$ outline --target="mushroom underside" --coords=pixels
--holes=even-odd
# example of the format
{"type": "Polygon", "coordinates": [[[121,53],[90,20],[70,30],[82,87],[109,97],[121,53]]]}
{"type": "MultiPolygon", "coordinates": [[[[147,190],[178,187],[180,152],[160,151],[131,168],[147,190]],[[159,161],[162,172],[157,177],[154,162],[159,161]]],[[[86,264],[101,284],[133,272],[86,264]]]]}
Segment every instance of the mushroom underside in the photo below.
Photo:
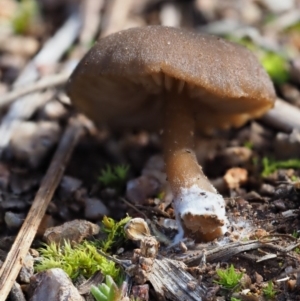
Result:
{"type": "Polygon", "coordinates": [[[186,99],[181,100],[189,103],[194,113],[196,120],[196,127],[198,132],[209,132],[215,129],[226,129],[230,127],[239,127],[245,123],[250,119],[259,117],[273,105],[267,100],[264,105],[255,99],[251,99],[249,95],[241,92],[231,97],[224,97],[221,99],[206,90],[189,83],[159,73],[146,76],[132,76],[127,78],[120,76],[105,75],[96,77],[90,76],[79,77],[75,79],[77,82],[72,83],[73,87],[71,97],[78,108],[93,120],[101,124],[106,124],[114,128],[136,128],[140,127],[151,130],[161,129],[163,125],[164,114],[163,109],[165,102],[162,91],[174,91],[180,93],[184,89],[186,92],[186,99]],[[243,101],[248,97],[248,101],[243,101]],[[89,98],[89,102],[85,101],[89,98]]]}

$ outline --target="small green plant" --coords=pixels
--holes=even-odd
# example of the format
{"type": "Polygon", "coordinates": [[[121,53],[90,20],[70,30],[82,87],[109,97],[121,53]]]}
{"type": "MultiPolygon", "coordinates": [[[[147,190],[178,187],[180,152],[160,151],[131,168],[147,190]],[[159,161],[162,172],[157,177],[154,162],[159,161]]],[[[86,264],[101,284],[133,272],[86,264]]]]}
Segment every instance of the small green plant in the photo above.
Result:
{"type": "Polygon", "coordinates": [[[288,81],[289,79],[289,74],[287,66],[287,60],[281,56],[273,52],[265,52],[263,56],[262,56],[260,60],[263,66],[268,73],[272,80],[277,84],[282,84],[288,81]]]}
{"type": "Polygon", "coordinates": [[[38,14],[38,8],[37,1],[35,0],[22,0],[20,4],[20,6],[15,16],[12,21],[12,25],[14,30],[17,34],[24,34],[33,23],[34,17],[35,19],[38,14]]]}
{"type": "Polygon", "coordinates": [[[289,34],[295,32],[293,33],[298,33],[300,30],[300,22],[297,22],[292,25],[287,27],[287,29],[286,27],[284,31],[289,34]]]}
{"type": "Polygon", "coordinates": [[[126,292],[126,284],[124,281],[120,288],[117,285],[114,281],[113,278],[107,275],[105,281],[105,283],[102,283],[97,287],[93,285],[91,287],[91,292],[94,297],[97,301],[122,301],[125,296],[126,292]]]}
{"type": "Polygon", "coordinates": [[[297,246],[294,250],[294,251],[296,254],[300,254],[300,248],[298,247],[297,246]]]}
{"type": "Polygon", "coordinates": [[[107,252],[109,250],[114,246],[119,244],[125,240],[125,236],[124,227],[129,221],[132,217],[127,216],[118,222],[117,222],[111,218],[104,216],[102,223],[103,227],[103,231],[107,233],[107,238],[101,242],[100,246],[103,252],[107,252]]]}
{"type": "Polygon", "coordinates": [[[230,301],[240,301],[242,300],[237,298],[231,297],[230,301]]]}
{"type": "Polygon", "coordinates": [[[269,281],[267,286],[264,290],[263,288],[263,293],[266,298],[269,299],[273,299],[275,297],[276,293],[276,291],[274,289],[272,281],[269,281]]]}
{"type": "Polygon", "coordinates": [[[162,191],[158,193],[157,196],[157,197],[159,200],[163,200],[165,196],[165,191],[162,191]]]}
{"type": "Polygon", "coordinates": [[[247,142],[244,142],[244,147],[248,148],[248,149],[252,150],[254,146],[253,142],[249,141],[245,141],[247,142]]]}
{"type": "Polygon", "coordinates": [[[283,161],[276,161],[271,159],[267,157],[264,157],[262,160],[263,170],[261,174],[263,177],[267,177],[268,176],[274,172],[279,169],[287,169],[292,168],[296,169],[300,168],[300,159],[291,159],[283,161]]]}
{"type": "Polygon", "coordinates": [[[87,278],[91,277],[95,272],[100,270],[105,275],[109,275],[115,279],[119,278],[120,272],[119,268],[116,267],[114,262],[110,261],[98,253],[96,247],[90,242],[84,241],[86,242],[72,246],[69,242],[59,245],[52,243],[48,245],[45,244],[44,247],[39,249],[41,255],[41,259],[35,266],[35,270],[38,272],[53,268],[61,268],[69,275],[71,279],[76,279],[80,274],[87,278]]]}
{"type": "Polygon", "coordinates": [[[299,182],[300,179],[298,179],[300,178],[294,175],[291,176],[291,181],[295,182],[299,182]]]}
{"type": "Polygon", "coordinates": [[[101,174],[98,179],[99,179],[100,183],[104,185],[105,187],[109,187],[114,188],[118,190],[122,189],[126,181],[127,175],[128,177],[129,166],[127,165],[118,165],[112,168],[110,165],[107,165],[106,168],[105,168],[101,170],[101,174]]]}
{"type": "MultiPolygon", "coordinates": [[[[295,230],[294,230],[292,234],[293,237],[297,239],[299,238],[299,232],[295,230]]],[[[300,248],[298,247],[297,246],[294,250],[294,251],[296,254],[300,254],[300,248]]]]}
{"type": "Polygon", "coordinates": [[[215,283],[217,283],[221,285],[223,287],[228,289],[232,289],[236,287],[239,283],[243,275],[243,273],[236,272],[233,265],[231,264],[232,265],[228,268],[224,270],[220,269],[217,269],[216,272],[219,278],[219,280],[216,280],[215,283]]]}

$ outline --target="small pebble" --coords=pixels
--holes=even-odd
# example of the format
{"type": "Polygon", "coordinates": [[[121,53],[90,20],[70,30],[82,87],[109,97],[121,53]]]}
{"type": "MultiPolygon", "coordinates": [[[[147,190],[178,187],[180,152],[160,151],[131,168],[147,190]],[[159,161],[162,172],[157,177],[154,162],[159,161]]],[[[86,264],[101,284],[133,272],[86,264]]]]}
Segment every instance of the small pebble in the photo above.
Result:
{"type": "Polygon", "coordinates": [[[265,183],[261,185],[260,192],[263,195],[271,196],[273,195],[275,191],[275,187],[269,184],[265,183]]]}
{"type": "Polygon", "coordinates": [[[59,243],[63,242],[65,240],[72,242],[80,243],[84,238],[98,234],[100,230],[99,226],[90,222],[83,220],[72,220],[74,221],[67,222],[60,226],[49,228],[45,231],[44,238],[48,244],[52,242],[59,243]]]}
{"type": "Polygon", "coordinates": [[[151,176],[143,175],[127,182],[126,193],[127,198],[132,202],[136,204],[144,204],[146,203],[148,198],[150,197],[154,197],[159,193],[160,185],[158,181],[153,177],[151,176]]]}
{"type": "Polygon", "coordinates": [[[287,209],[287,208],[284,201],[281,199],[277,199],[279,200],[275,200],[273,203],[273,204],[277,210],[278,209],[280,211],[286,211],[287,209]]]}
{"type": "Polygon", "coordinates": [[[84,214],[85,218],[89,220],[93,220],[98,221],[102,219],[104,215],[109,215],[109,211],[108,209],[100,199],[92,198],[87,198],[85,201],[85,205],[84,214]]]}
{"type": "Polygon", "coordinates": [[[83,297],[79,293],[73,284],[71,280],[64,271],[58,268],[54,268],[36,274],[32,277],[28,291],[30,301],[52,300],[59,301],[66,301],[64,300],[73,301],[84,301],[83,297]]]}
{"type": "Polygon", "coordinates": [[[22,266],[19,274],[18,279],[20,283],[30,283],[30,278],[33,276],[34,272],[34,261],[33,257],[29,254],[27,254],[23,260],[22,262],[22,266]]]}
{"type": "Polygon", "coordinates": [[[17,229],[21,227],[25,218],[25,214],[23,213],[16,213],[9,211],[7,212],[5,212],[5,214],[4,219],[6,224],[9,229],[17,229]]]}

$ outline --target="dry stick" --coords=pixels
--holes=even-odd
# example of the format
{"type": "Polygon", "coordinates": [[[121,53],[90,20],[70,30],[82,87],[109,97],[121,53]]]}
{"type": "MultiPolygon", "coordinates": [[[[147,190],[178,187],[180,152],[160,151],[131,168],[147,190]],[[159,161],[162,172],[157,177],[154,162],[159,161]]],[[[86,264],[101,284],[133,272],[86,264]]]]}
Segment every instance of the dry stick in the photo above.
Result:
{"type": "Polygon", "coordinates": [[[124,25],[126,24],[126,21],[131,10],[136,1],[130,0],[111,0],[107,2],[107,6],[106,13],[104,17],[104,21],[103,28],[101,35],[103,37],[121,30],[124,29],[124,25]]]}
{"type": "Polygon", "coordinates": [[[75,57],[75,59],[80,58],[86,54],[89,49],[91,45],[92,41],[94,41],[100,28],[100,25],[102,21],[102,10],[105,3],[104,0],[97,0],[99,1],[91,0],[86,0],[82,2],[80,11],[81,13],[82,26],[81,26],[78,40],[78,44],[76,48],[71,52],[70,57],[71,58],[75,57]]]}
{"type": "Polygon", "coordinates": [[[0,108],[8,105],[14,101],[16,99],[27,94],[44,89],[53,87],[64,84],[67,80],[70,75],[69,73],[65,72],[66,73],[62,73],[48,76],[42,78],[38,81],[22,86],[17,86],[16,88],[0,97],[0,108]]]}
{"type": "Polygon", "coordinates": [[[102,16],[101,15],[101,11],[104,5],[104,0],[97,0],[99,1],[91,0],[87,0],[83,2],[82,13],[82,25],[79,37],[79,44],[87,48],[86,50],[88,50],[88,45],[95,37],[99,28],[102,16]]]}
{"type": "Polygon", "coordinates": [[[17,277],[25,257],[31,245],[43,217],[57,187],[61,179],[68,161],[71,155],[73,150],[84,130],[82,123],[77,119],[71,119],[69,124],[62,138],[45,176],[35,197],[30,210],[6,259],[0,270],[0,301],[5,301],[17,277]]]}
{"type": "Polygon", "coordinates": [[[294,25],[299,22],[300,17],[300,13],[299,9],[295,9],[297,10],[289,10],[286,12],[285,12],[279,16],[273,21],[269,23],[264,27],[264,31],[266,30],[271,32],[274,33],[272,34],[281,32],[285,29],[294,25]]]}

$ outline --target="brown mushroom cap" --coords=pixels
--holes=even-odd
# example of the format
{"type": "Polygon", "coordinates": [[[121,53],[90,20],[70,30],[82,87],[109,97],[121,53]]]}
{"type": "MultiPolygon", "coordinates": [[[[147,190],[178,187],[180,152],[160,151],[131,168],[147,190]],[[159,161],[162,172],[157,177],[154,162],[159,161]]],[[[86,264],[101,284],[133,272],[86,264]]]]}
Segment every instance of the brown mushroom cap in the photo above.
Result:
{"type": "Polygon", "coordinates": [[[135,28],[119,32],[102,39],[92,48],[79,64],[69,81],[67,89],[74,104],[83,112],[95,121],[113,126],[160,128],[163,120],[164,92],[172,89],[181,90],[184,86],[190,98],[182,99],[191,105],[196,115],[197,127],[202,130],[214,128],[226,128],[230,126],[240,126],[251,118],[258,117],[274,105],[275,95],[273,85],[265,71],[251,52],[243,47],[216,37],[169,27],[153,26],[135,28]]]}

